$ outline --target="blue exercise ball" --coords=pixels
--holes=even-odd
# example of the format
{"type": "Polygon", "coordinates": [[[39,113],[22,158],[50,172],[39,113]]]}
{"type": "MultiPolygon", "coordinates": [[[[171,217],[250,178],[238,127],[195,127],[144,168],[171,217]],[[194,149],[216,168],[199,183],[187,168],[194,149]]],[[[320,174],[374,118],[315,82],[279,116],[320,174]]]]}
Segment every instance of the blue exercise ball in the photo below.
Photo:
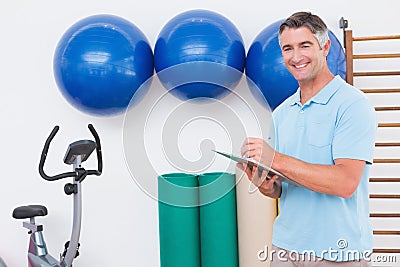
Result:
{"type": "MultiPolygon", "coordinates": [[[[248,50],[246,62],[246,76],[253,81],[249,85],[250,89],[258,95],[258,89],[267,101],[272,111],[287,98],[294,93],[295,93],[298,87],[298,83],[287,69],[284,63],[278,39],[279,28],[283,20],[280,20],[268,26],[258,34],[248,50]],[[258,88],[254,88],[256,84],[258,88]]],[[[340,75],[344,80],[346,75],[346,60],[344,50],[342,46],[334,34],[329,29],[328,33],[331,41],[331,46],[327,58],[328,67],[334,75],[340,75]]]]}
{"type": "Polygon", "coordinates": [[[112,116],[117,115],[125,111],[133,95],[142,84],[154,74],[153,53],[147,39],[140,29],[126,19],[113,15],[104,14],[91,16],[83,19],[71,26],[62,36],[56,48],[53,63],[54,76],[59,89],[64,97],[77,109],[90,115],[105,116],[112,116]]]}
{"type": "Polygon", "coordinates": [[[233,23],[225,17],[215,12],[204,10],[190,10],[173,17],[162,29],[157,39],[154,50],[154,59],[155,69],[164,87],[177,97],[183,100],[198,98],[221,98],[229,93],[238,83],[244,71],[245,63],[245,50],[242,37],[240,33],[233,23]]]}

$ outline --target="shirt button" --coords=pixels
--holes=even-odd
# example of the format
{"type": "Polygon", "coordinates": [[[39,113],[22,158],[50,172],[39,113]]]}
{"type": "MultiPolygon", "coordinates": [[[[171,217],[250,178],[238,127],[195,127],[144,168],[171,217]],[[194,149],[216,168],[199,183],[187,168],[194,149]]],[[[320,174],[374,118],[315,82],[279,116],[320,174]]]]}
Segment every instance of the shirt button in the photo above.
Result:
{"type": "Polygon", "coordinates": [[[304,113],[304,110],[300,110],[300,113],[304,113]]]}

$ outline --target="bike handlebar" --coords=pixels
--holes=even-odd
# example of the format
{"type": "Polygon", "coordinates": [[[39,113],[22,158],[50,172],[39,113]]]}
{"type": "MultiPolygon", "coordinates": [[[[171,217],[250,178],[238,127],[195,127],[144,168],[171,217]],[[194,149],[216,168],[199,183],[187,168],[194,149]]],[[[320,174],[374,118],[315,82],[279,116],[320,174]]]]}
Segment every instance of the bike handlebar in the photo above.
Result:
{"type": "Polygon", "coordinates": [[[94,138],[96,143],[96,154],[97,156],[98,166],[97,170],[88,170],[88,175],[97,175],[97,176],[101,175],[103,166],[102,161],[102,153],[100,140],[99,136],[94,127],[92,124],[88,124],[88,127],[94,138]]]}
{"type": "MultiPolygon", "coordinates": [[[[67,172],[59,174],[52,176],[47,175],[44,170],[44,166],[49,148],[50,144],[54,137],[57,133],[59,129],[59,126],[55,126],[45,142],[44,147],[42,151],[39,166],[39,173],[41,177],[48,181],[53,181],[69,177],[77,177],[78,173],[76,172],[67,172]]],[[[94,138],[96,143],[97,165],[98,165],[97,170],[86,170],[86,175],[95,175],[99,176],[102,172],[102,155],[100,139],[97,133],[92,124],[89,124],[88,127],[94,138]]]]}

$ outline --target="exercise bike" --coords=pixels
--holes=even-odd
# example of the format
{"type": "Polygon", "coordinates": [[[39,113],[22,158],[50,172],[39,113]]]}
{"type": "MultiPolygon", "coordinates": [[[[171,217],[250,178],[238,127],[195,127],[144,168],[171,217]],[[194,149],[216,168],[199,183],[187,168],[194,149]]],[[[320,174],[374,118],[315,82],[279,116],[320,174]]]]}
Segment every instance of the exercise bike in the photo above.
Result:
{"type": "MultiPolygon", "coordinates": [[[[67,183],[64,187],[64,192],[68,195],[73,195],[73,225],[70,240],[66,242],[63,253],[60,254],[60,260],[57,260],[48,253],[43,234],[43,226],[35,223],[35,218],[41,216],[46,216],[48,212],[46,207],[41,205],[28,205],[15,208],[12,215],[16,219],[30,219],[27,221],[23,222],[23,226],[29,230],[30,237],[28,251],[28,267],[70,267],[75,258],[79,255],[79,240],[81,227],[82,207],[81,187],[84,180],[87,176],[92,175],[100,176],[102,172],[102,154],[100,140],[98,135],[93,126],[89,123],[88,127],[95,140],[81,140],[73,142],[69,145],[64,158],[64,164],[73,165],[73,171],[50,176],[45,173],[44,166],[51,141],[59,130],[59,126],[55,126],[46,141],[41,156],[39,166],[39,172],[41,177],[48,181],[53,181],[69,177],[73,178],[72,183],[67,183]],[[94,150],[96,150],[97,158],[97,170],[85,170],[81,165],[82,162],[86,161],[94,150]]],[[[0,267],[6,266],[0,257],[0,267]]]]}

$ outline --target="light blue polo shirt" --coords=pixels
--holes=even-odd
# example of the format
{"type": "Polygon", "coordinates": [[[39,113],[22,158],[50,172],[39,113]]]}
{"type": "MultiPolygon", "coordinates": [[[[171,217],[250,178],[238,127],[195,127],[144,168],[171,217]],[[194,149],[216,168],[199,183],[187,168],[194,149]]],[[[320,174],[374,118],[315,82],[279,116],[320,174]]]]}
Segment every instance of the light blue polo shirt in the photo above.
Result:
{"type": "MultiPolygon", "coordinates": [[[[300,94],[299,90],[280,105],[273,113],[275,127],[276,151],[309,163],[333,165],[336,158],[346,158],[362,160],[367,162],[359,185],[352,197],[346,198],[320,193],[292,184],[283,183],[280,204],[280,214],[275,220],[273,232],[273,244],[284,249],[300,253],[312,251],[316,257],[320,257],[333,261],[346,261],[370,256],[372,248],[372,230],[369,217],[369,201],[368,178],[370,165],[373,160],[375,137],[377,126],[375,112],[370,102],[362,92],[344,82],[338,75],[315,96],[304,105],[300,104],[300,94]]],[[[320,179],[325,179],[321,174],[320,179]]]]}

